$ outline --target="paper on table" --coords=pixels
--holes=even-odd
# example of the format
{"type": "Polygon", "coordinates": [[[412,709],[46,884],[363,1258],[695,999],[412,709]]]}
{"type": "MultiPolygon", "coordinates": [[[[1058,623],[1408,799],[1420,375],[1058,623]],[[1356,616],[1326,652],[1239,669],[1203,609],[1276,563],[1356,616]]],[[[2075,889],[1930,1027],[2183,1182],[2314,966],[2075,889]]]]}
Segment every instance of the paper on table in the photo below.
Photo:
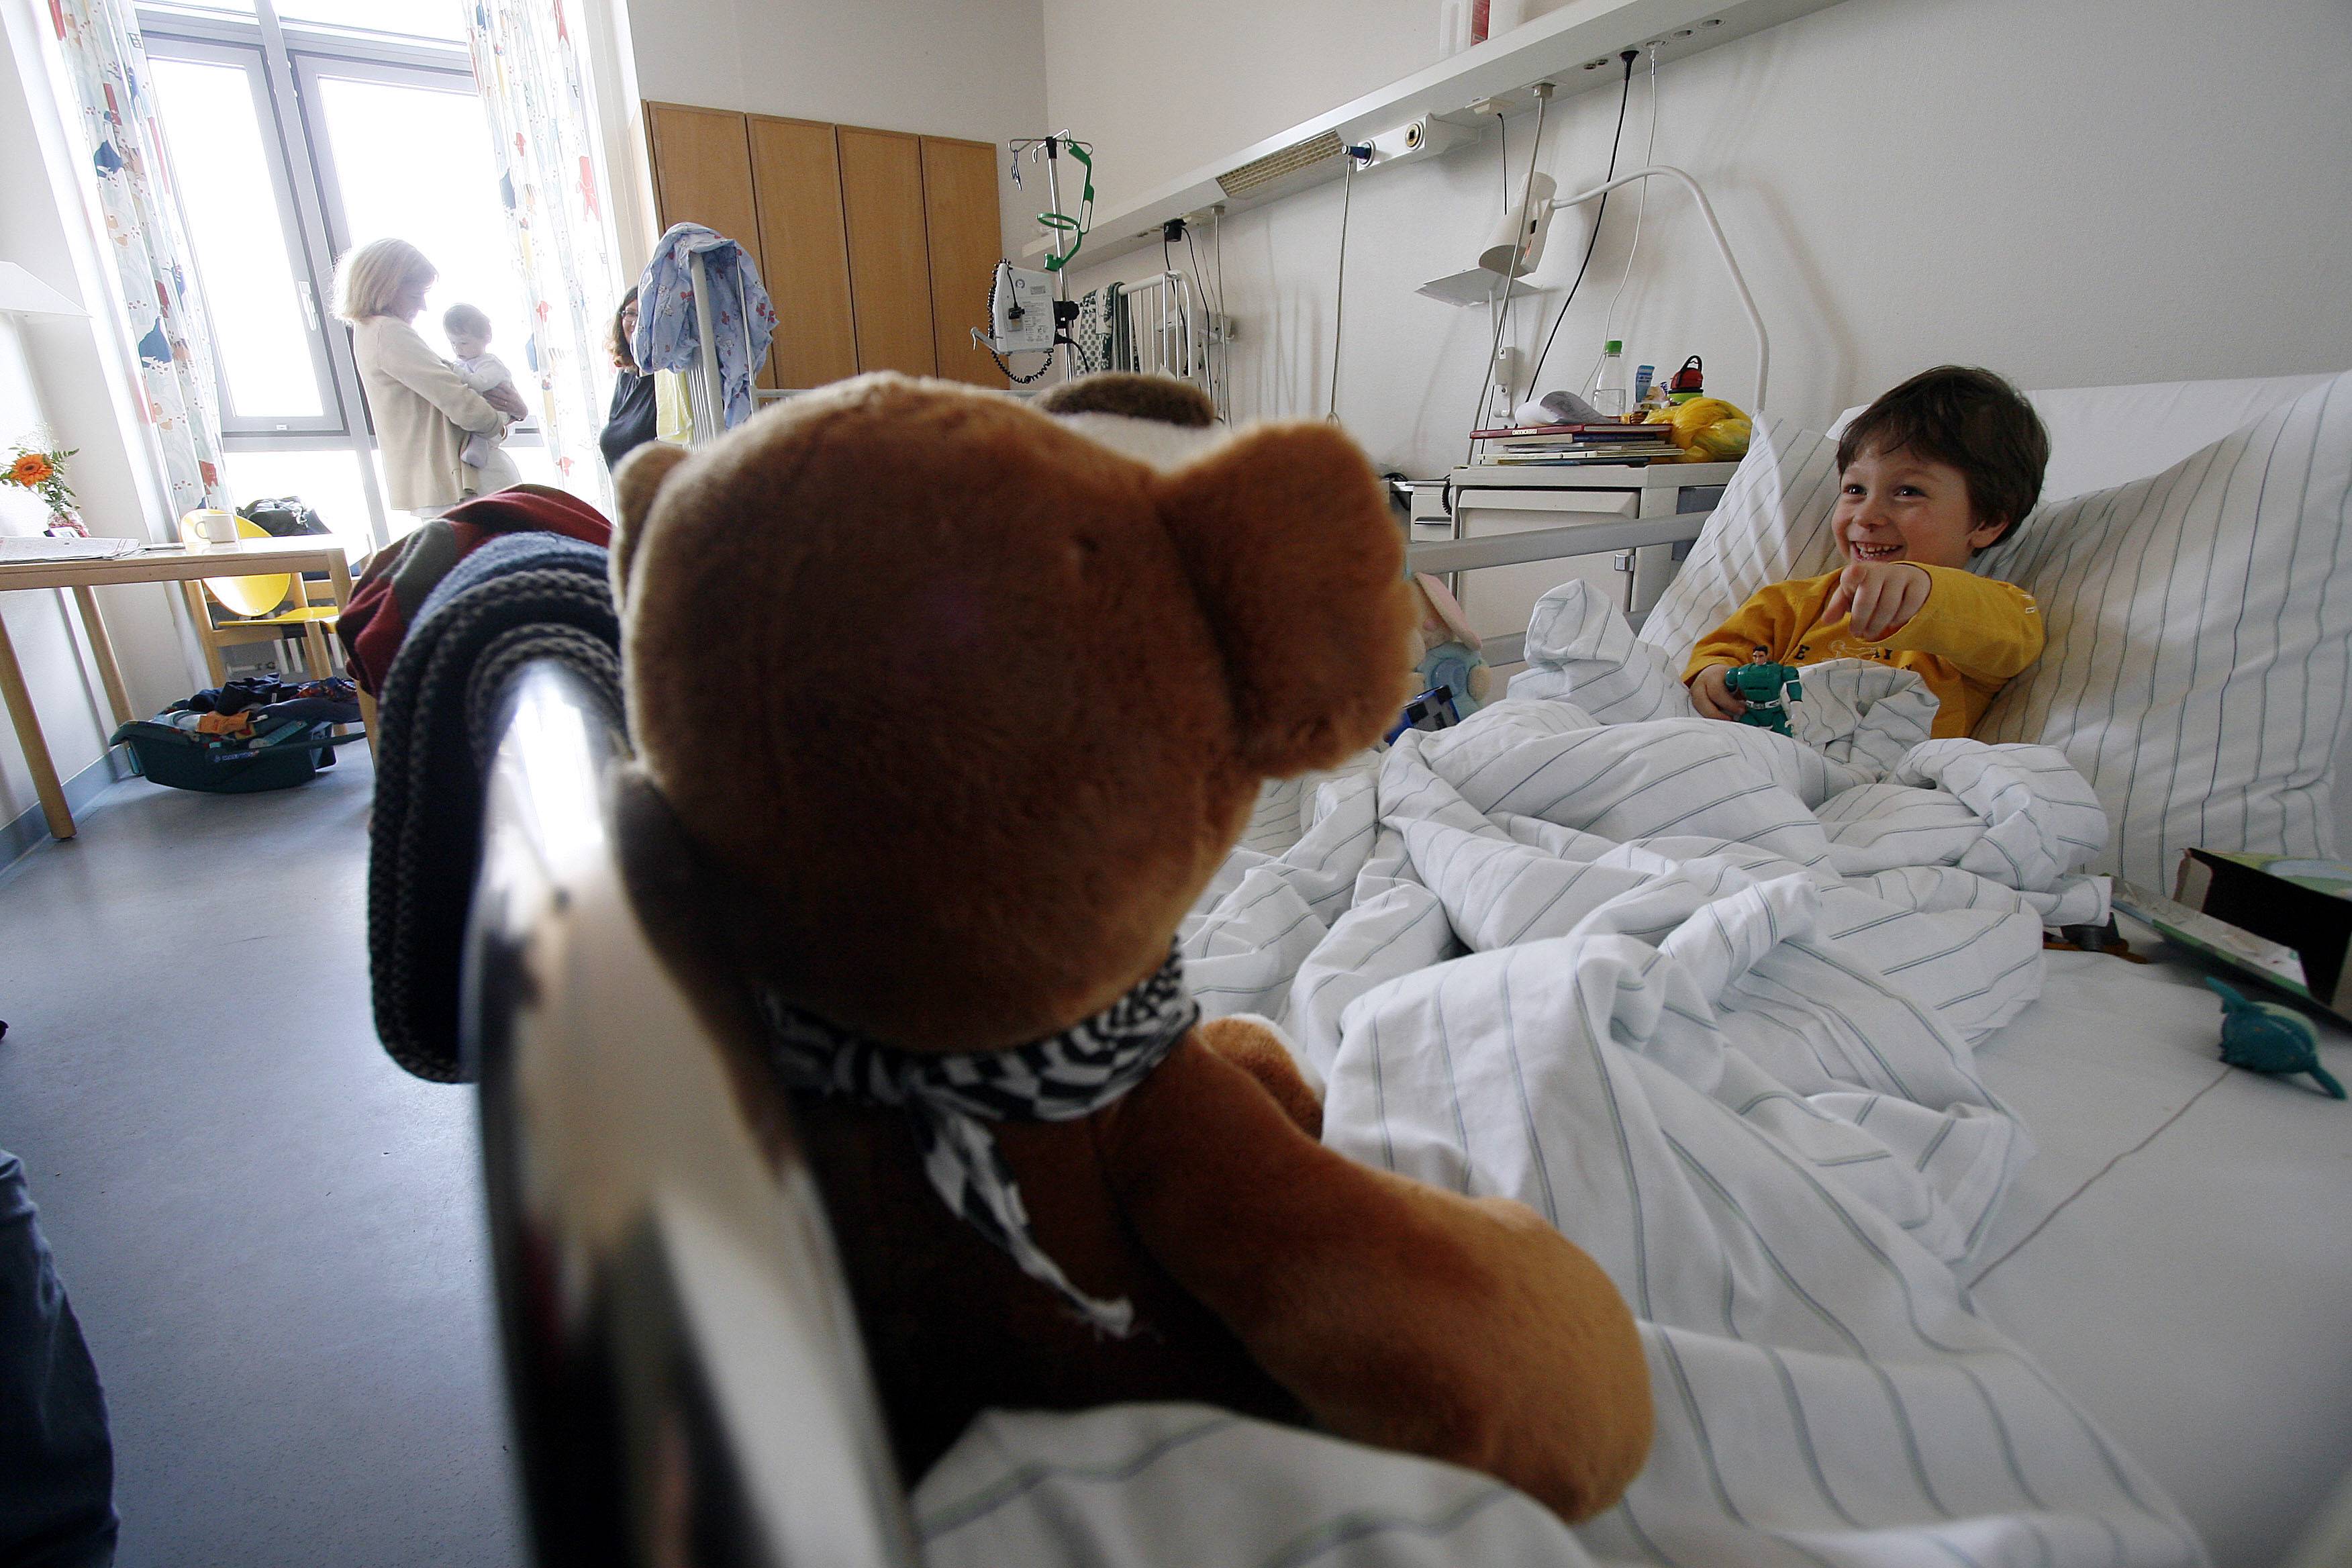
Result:
{"type": "Polygon", "coordinates": [[[117,559],[139,552],[142,543],[137,539],[34,536],[0,537],[0,564],[117,559]]]}

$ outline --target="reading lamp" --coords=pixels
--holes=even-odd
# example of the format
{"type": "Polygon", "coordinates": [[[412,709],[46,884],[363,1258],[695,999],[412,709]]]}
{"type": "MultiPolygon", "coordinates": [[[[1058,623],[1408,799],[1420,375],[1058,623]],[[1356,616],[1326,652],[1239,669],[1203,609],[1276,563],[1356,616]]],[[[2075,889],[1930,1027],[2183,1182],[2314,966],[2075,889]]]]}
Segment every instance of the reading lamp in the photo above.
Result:
{"type": "Polygon", "coordinates": [[[1557,212],[1595,201],[1618,187],[1654,177],[1679,182],[1690,193],[1736,290],[1755,341],[1758,364],[1754,408],[1760,410],[1765,401],[1769,371],[1769,338],[1750,292],[1722,229],[1701,186],[1685,170],[1668,165],[1650,165],[1626,174],[1562,200],[1536,195],[1537,182],[1549,188],[1551,183],[1547,176],[1534,175],[1520,205],[1508,214],[1481,253],[1477,269],[1426,284],[1422,291],[1464,303],[1482,303],[1492,298],[1496,283],[1508,289],[1512,280],[1531,272],[1540,256],[1549,221],[1557,212]],[[1468,299],[1454,286],[1458,279],[1483,276],[1487,279],[1482,292],[1468,299]],[[1515,249],[1520,254],[1517,266],[1511,264],[1515,249]]]}

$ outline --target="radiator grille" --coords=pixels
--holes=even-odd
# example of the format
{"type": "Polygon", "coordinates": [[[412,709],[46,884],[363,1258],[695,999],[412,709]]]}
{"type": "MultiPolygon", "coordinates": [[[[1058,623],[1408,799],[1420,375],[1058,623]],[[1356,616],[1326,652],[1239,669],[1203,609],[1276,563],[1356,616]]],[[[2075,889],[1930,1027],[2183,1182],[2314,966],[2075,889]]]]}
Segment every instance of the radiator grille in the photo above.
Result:
{"type": "Polygon", "coordinates": [[[1343,143],[1336,131],[1328,131],[1217,175],[1217,183],[1227,196],[1239,198],[1287,175],[1341,154],[1343,143]]]}

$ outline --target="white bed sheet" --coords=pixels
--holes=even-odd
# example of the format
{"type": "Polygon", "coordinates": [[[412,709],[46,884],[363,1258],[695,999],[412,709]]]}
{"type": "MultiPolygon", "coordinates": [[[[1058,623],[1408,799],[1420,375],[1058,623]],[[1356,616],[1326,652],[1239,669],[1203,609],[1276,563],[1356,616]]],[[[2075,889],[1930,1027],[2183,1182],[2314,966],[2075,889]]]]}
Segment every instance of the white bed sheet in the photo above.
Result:
{"type": "MultiPolygon", "coordinates": [[[[2133,947],[2166,959],[2145,968],[2099,955],[2052,954],[2043,996],[1977,1049],[1980,1076],[2024,1123],[2036,1144],[1965,1278],[1979,1310],[2032,1354],[2168,1492],[2200,1531],[2221,1568],[2264,1568],[2281,1561],[2344,1476],[2352,1446],[2352,1105],[2321,1096],[2305,1078],[2275,1081],[2220,1064],[2218,1005],[2178,951],[2134,929],[2133,947]]],[[[2323,1058],[2339,1078],[2352,1068],[2352,1030],[2323,1026],[2323,1058]]]]}

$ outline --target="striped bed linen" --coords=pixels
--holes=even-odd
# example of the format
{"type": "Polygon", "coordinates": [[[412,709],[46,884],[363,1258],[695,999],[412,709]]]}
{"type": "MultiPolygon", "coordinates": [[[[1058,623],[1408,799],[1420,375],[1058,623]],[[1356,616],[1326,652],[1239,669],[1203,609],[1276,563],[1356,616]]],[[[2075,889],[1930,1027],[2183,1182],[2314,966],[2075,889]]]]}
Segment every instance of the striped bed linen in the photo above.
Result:
{"type": "Polygon", "coordinates": [[[1922,742],[1889,768],[1832,762],[1782,736],[1691,717],[1607,724],[1570,699],[1515,689],[1457,730],[1404,736],[1376,767],[1324,782],[1295,844],[1237,851],[1183,933],[1189,977],[1211,1013],[1255,1012],[1278,1021],[1327,1086],[1326,1140],[1354,1157],[1466,1193],[1507,1194],[1535,1206],[1607,1268],[1641,1321],[1660,1425],[1650,1464],[1620,1506],[1573,1531],[1488,1478],[1186,1405],[984,1416],[917,1489],[917,1520],[931,1563],[1598,1563],[2044,1565],[2202,1563],[2202,1545],[2149,1478],[1970,1302],[1959,1279],[2030,1146],[2025,1131],[1976,1074],[1970,1047],[2039,994],[2042,921],[2105,904],[2082,866],[2105,835],[2088,786],[2048,748],[1922,742]]]}

